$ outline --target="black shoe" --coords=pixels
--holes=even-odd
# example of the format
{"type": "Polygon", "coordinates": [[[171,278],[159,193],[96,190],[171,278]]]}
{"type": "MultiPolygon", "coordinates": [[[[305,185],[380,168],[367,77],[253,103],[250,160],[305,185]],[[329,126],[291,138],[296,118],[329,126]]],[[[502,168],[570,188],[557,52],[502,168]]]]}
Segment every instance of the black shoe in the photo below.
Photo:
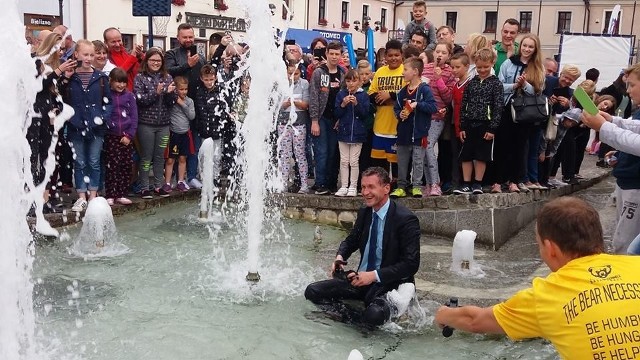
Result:
{"type": "Polygon", "coordinates": [[[43,204],[43,214],[61,213],[61,210],[55,206],[50,203],[52,202],[47,202],[43,204]]]}
{"type": "Polygon", "coordinates": [[[481,184],[477,183],[474,183],[472,186],[472,193],[477,195],[479,194],[483,194],[483,192],[481,184]]]}
{"type": "Polygon", "coordinates": [[[153,199],[153,195],[152,195],[151,191],[147,190],[142,190],[141,193],[141,198],[144,199],[153,199]]]}
{"type": "Polygon", "coordinates": [[[601,159],[596,162],[596,166],[602,168],[609,168],[609,166],[605,161],[604,159],[601,159]]]}
{"type": "Polygon", "coordinates": [[[329,189],[323,186],[319,186],[315,192],[316,195],[326,195],[330,193],[329,189]]]}
{"type": "Polygon", "coordinates": [[[568,184],[573,185],[579,184],[579,180],[577,178],[573,177],[569,178],[563,178],[562,181],[568,184]]]}
{"type": "Polygon", "coordinates": [[[159,196],[164,198],[165,197],[169,197],[170,195],[170,193],[164,189],[164,187],[161,188],[156,190],[155,189],[154,193],[159,196]]]}
{"type": "Polygon", "coordinates": [[[309,189],[313,191],[315,191],[319,188],[318,187],[315,183],[314,185],[312,185],[309,189]]]}
{"type": "Polygon", "coordinates": [[[472,194],[472,189],[467,185],[463,185],[454,190],[453,189],[453,193],[457,195],[464,194],[472,194]]]}

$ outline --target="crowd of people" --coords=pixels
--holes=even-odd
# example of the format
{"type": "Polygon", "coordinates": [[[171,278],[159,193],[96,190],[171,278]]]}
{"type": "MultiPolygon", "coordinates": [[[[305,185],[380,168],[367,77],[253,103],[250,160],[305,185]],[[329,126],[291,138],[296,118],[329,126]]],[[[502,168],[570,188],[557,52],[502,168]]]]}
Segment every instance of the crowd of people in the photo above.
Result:
{"type": "MultiPolygon", "coordinates": [[[[565,65],[556,77],[558,64],[551,58],[543,59],[538,37],[533,34],[520,35],[519,21],[508,18],[501,28],[501,41],[493,43],[482,34],[471,34],[463,48],[455,43],[455,31],[448,26],[437,27],[426,18],[426,3],[417,0],[413,5],[413,20],[408,24],[403,40],[390,40],[378,51],[375,65],[360,56],[352,63],[340,43],[314,38],[308,55],[293,41],[285,40],[283,58],[291,89],[281,98],[280,111],[274,118],[272,159],[277,165],[285,191],[352,197],[360,192],[361,170],[376,165],[389,171],[392,178],[392,198],[530,191],[577,183],[591,129],[582,123],[581,107],[570,88],[583,73],[576,65],[565,65]],[[542,96],[549,101],[552,116],[539,119],[517,111],[512,104],[517,98],[542,96]]],[[[198,165],[198,152],[204,138],[214,142],[214,178],[233,178],[237,131],[245,117],[251,78],[243,65],[250,47],[235,43],[228,33],[213,34],[208,58],[196,52],[193,27],[181,23],[177,33],[178,46],[168,51],[153,47],[145,52],[139,44],[127,52],[117,28],[105,29],[102,41],[74,40],[64,25],[40,33],[33,54],[44,85],[35,102],[35,114],[26,136],[32,146],[32,171],[35,184],[44,182],[44,164],[53,142],[56,149],[56,169],[45,190],[45,211],[57,211],[60,202],[50,192],[76,190],[78,197],[71,210],[80,212],[100,193],[111,204],[131,205],[131,194],[147,199],[202,186],[198,165]],[[63,106],[61,99],[76,111],[61,129],[53,129],[53,119],[63,106]]],[[[586,80],[577,85],[592,97],[599,109],[609,114],[630,117],[634,100],[627,91],[628,74],[622,73],[612,85],[597,93],[598,69],[588,69],[586,80]]],[[[600,155],[599,166],[611,166],[612,148],[596,139],[589,150],[600,155]]]]}

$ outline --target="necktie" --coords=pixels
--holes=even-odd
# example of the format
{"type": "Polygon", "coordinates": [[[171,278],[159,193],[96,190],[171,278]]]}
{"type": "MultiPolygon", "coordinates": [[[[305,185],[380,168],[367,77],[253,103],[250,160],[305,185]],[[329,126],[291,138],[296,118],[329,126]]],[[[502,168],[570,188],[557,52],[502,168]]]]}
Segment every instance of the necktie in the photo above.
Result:
{"type": "Polygon", "coordinates": [[[372,215],[372,224],[370,234],[369,250],[368,254],[366,271],[371,271],[376,269],[376,257],[377,243],[378,221],[378,215],[374,212],[372,215]]]}

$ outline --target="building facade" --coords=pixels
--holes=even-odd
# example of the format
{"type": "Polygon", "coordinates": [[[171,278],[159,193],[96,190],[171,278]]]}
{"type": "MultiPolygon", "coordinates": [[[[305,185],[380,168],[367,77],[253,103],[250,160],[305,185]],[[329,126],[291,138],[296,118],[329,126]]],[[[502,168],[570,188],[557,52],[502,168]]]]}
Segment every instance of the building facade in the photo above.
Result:
{"type": "MultiPolygon", "coordinates": [[[[501,0],[492,1],[478,0],[460,1],[456,0],[428,0],[427,5],[427,18],[437,26],[448,25],[456,30],[456,43],[464,44],[471,33],[482,33],[490,39],[500,40],[500,30],[505,20],[512,17],[522,24],[521,33],[533,33],[539,35],[545,56],[550,56],[558,52],[561,32],[586,33],[602,33],[608,28],[611,14],[615,5],[620,4],[621,10],[618,25],[618,33],[624,35],[637,35],[640,30],[640,9],[636,10],[636,1],[630,0],[501,0]]],[[[405,24],[411,20],[412,1],[405,1],[397,10],[397,18],[405,24]]]]}

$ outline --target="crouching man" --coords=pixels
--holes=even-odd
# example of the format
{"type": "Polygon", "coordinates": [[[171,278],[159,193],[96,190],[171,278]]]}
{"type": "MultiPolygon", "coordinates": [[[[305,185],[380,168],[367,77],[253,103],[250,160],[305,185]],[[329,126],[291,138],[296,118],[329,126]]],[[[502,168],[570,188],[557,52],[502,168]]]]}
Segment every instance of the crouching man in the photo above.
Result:
{"type": "Polygon", "coordinates": [[[640,257],[604,254],[603,231],[597,211],[582,200],[570,197],[562,197],[545,204],[538,214],[536,228],[536,239],[542,259],[553,272],[545,278],[534,278],[532,287],[519,292],[505,302],[486,308],[467,306],[456,308],[441,307],[436,313],[435,323],[470,332],[485,333],[502,333],[513,339],[520,339],[540,337],[550,341],[563,359],[635,359],[640,353],[639,327],[640,317],[640,257]]]}
{"type": "Polygon", "coordinates": [[[334,278],[310,284],[305,291],[305,298],[319,305],[332,305],[339,309],[343,300],[363,300],[365,307],[361,320],[364,324],[372,327],[381,325],[391,317],[392,305],[387,302],[385,294],[404,283],[413,283],[415,274],[419,268],[420,256],[419,244],[420,230],[417,217],[407,208],[389,198],[390,188],[390,178],[388,173],[380,167],[372,167],[362,173],[362,193],[366,206],[359,210],[355,224],[349,235],[341,242],[334,262],[330,268],[334,278]],[[356,272],[344,272],[344,265],[351,255],[358,250],[362,256],[356,272]]]}

